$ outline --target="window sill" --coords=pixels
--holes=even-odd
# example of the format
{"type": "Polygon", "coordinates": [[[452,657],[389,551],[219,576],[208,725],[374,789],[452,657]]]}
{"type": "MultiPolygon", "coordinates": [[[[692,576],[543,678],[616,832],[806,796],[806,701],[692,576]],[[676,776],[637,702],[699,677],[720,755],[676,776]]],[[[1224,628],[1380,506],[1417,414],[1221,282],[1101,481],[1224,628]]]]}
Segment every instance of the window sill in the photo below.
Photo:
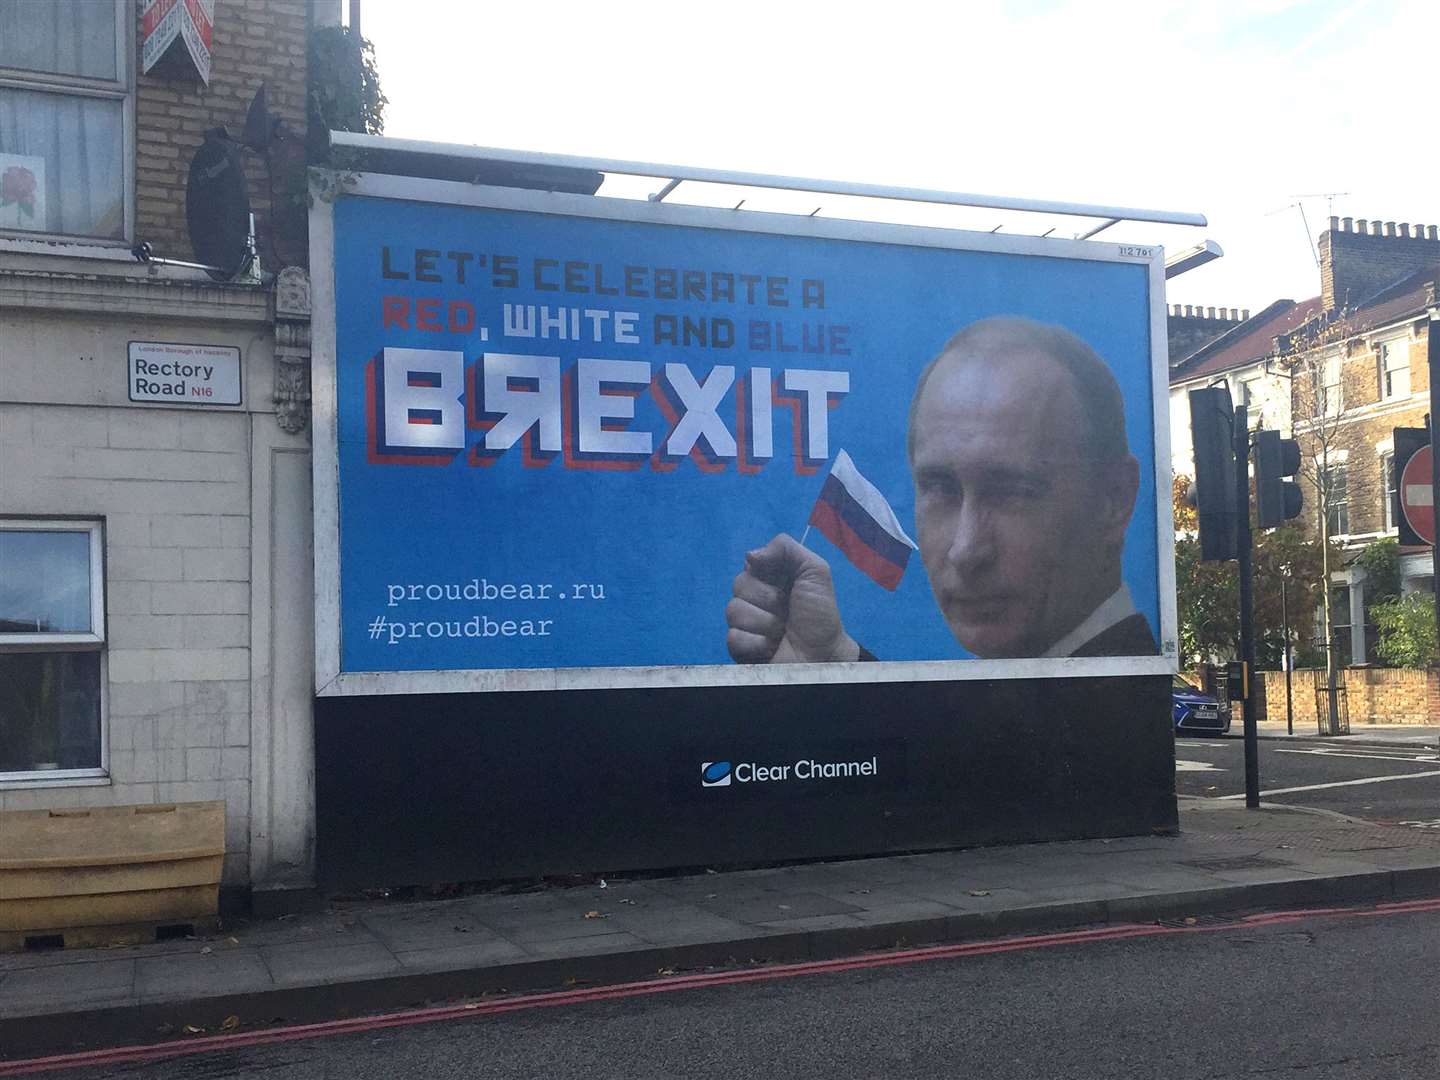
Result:
{"type": "Polygon", "coordinates": [[[122,240],[109,241],[64,239],[39,235],[31,237],[9,234],[0,236],[0,251],[48,256],[59,256],[136,264],[129,244],[122,240]]]}
{"type": "Polygon", "coordinates": [[[52,772],[9,773],[0,773],[0,791],[26,790],[42,788],[85,787],[110,786],[113,779],[103,770],[67,770],[62,776],[52,772]]]}

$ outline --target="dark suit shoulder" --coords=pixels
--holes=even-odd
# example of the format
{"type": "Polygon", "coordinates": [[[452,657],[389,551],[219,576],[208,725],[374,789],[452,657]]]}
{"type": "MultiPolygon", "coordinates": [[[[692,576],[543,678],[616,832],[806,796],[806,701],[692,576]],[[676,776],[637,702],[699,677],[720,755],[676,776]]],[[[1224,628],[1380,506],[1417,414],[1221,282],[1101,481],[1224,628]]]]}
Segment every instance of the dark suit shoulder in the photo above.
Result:
{"type": "Polygon", "coordinates": [[[1136,613],[1108,628],[1074,650],[1073,656],[1129,656],[1154,655],[1158,653],[1158,646],[1144,615],[1136,613]]]}

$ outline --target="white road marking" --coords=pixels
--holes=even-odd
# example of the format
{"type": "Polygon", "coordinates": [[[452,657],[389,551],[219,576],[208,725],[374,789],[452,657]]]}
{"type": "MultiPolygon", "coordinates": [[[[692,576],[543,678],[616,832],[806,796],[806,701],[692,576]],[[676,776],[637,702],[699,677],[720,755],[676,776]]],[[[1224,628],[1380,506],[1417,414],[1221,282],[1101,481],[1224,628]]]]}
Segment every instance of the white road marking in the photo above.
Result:
{"type": "Polygon", "coordinates": [[[1226,770],[1207,762],[1177,759],[1175,763],[1175,768],[1177,772],[1220,771],[1228,771],[1226,770]]]}
{"type": "MultiPolygon", "coordinates": [[[[1366,778],[1270,790],[1259,793],[1262,797],[1351,786],[1357,786],[1375,783],[1440,776],[1440,770],[1366,778]]],[[[1216,797],[1220,799],[1240,799],[1245,797],[1244,793],[1216,797]]]]}
{"type": "Polygon", "coordinates": [[[1331,758],[1347,758],[1365,760],[1389,760],[1409,762],[1431,762],[1440,760],[1435,754],[1388,754],[1381,752],[1368,753],[1364,752],[1347,752],[1339,750],[1319,749],[1296,749],[1276,748],[1275,753],[1306,754],[1331,758]]]}

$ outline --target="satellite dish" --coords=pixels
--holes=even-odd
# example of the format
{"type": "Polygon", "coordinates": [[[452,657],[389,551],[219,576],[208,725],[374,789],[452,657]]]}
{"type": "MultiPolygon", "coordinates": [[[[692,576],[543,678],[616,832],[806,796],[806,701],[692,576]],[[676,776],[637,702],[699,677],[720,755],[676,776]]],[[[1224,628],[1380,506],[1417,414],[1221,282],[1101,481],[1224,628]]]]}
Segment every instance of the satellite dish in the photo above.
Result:
{"type": "Polygon", "coordinates": [[[199,262],[226,269],[209,272],[217,280],[229,280],[243,266],[247,256],[250,207],[239,145],[231,140],[222,127],[207,132],[204,141],[191,160],[186,189],[186,210],[188,231],[194,253],[199,262]]]}
{"type": "Polygon", "coordinates": [[[248,148],[262,153],[267,150],[281,121],[279,117],[268,110],[266,85],[262,83],[254,95],[248,108],[245,122],[240,141],[248,148]]]}

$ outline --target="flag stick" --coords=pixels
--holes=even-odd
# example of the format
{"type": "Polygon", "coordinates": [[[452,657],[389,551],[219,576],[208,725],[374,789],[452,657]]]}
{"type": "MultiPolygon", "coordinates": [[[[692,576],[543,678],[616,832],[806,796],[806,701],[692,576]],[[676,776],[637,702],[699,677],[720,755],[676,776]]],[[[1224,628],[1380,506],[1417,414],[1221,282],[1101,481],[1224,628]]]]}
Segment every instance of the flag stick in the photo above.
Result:
{"type": "Polygon", "coordinates": [[[801,546],[805,546],[806,539],[812,526],[808,522],[799,541],[801,546]]]}

